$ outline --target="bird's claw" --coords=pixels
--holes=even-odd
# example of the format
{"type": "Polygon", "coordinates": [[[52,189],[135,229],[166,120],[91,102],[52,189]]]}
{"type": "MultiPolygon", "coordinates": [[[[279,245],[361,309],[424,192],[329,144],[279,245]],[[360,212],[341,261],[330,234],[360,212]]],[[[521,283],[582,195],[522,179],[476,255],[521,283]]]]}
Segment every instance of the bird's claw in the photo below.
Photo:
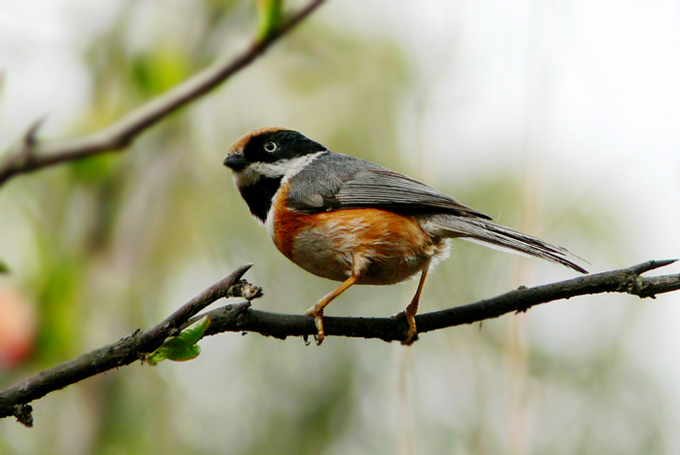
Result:
{"type": "Polygon", "coordinates": [[[409,326],[406,338],[401,342],[402,345],[409,346],[413,344],[418,338],[418,334],[415,321],[415,316],[407,311],[405,310],[392,316],[392,318],[406,318],[407,322],[409,326]]]}
{"type": "Polygon", "coordinates": [[[309,316],[313,316],[315,319],[315,325],[317,329],[317,332],[314,336],[316,345],[318,346],[322,344],[325,338],[325,333],[323,321],[323,309],[318,309],[316,304],[307,311],[305,315],[309,316]]]}

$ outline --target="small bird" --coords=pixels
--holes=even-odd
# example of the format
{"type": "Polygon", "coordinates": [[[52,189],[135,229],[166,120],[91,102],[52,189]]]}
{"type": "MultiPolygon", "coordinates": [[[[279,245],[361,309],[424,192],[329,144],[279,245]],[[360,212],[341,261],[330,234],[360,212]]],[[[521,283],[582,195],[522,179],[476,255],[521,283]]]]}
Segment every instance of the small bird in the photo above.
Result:
{"type": "Polygon", "coordinates": [[[459,238],[483,244],[490,247],[549,260],[583,273],[588,271],[566,258],[572,254],[565,249],[493,222],[490,217],[414,179],[369,161],[332,151],[296,131],[277,127],[265,127],[251,131],[231,145],[224,164],[234,172],[234,182],[254,217],[263,224],[277,248],[290,260],[312,274],[341,282],[337,288],[323,297],[305,313],[314,317],[317,330],[316,342],[321,345],[325,336],[323,321],[324,308],[352,285],[388,285],[398,283],[420,273],[420,279],[415,295],[405,310],[397,315],[407,318],[409,329],[403,344],[412,344],[417,334],[415,318],[427,273],[432,262],[448,255],[448,239],[459,238]]]}

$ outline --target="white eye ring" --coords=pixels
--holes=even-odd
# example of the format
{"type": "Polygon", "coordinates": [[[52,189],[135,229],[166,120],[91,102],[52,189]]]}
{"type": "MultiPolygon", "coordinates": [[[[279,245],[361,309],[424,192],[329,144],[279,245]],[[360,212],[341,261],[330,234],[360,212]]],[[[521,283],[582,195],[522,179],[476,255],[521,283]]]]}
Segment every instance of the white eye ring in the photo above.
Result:
{"type": "Polygon", "coordinates": [[[269,153],[274,153],[278,148],[277,144],[273,142],[269,141],[264,144],[264,149],[269,153]]]}

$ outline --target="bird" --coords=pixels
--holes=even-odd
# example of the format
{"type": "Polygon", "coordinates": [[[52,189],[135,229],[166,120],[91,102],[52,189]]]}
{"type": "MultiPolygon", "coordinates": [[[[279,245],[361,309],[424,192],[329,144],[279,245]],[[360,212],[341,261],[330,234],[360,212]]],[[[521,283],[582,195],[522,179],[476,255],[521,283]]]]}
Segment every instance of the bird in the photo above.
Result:
{"type": "Polygon", "coordinates": [[[420,274],[417,290],[410,303],[394,317],[405,317],[409,329],[401,344],[410,345],[417,339],[416,315],[428,271],[434,263],[448,255],[449,239],[459,238],[502,250],[545,259],[583,273],[589,273],[569,257],[579,258],[563,248],[494,222],[490,217],[423,183],[373,162],[333,151],[297,131],[279,127],[263,127],[251,131],[232,143],[223,164],[232,170],[234,183],[253,216],[261,223],[280,252],[298,266],[317,276],[340,282],[339,286],[318,300],[305,314],[314,317],[317,332],[316,343],[320,345],[325,337],[323,317],[325,307],[353,285],[389,285],[401,282],[420,274]]]}

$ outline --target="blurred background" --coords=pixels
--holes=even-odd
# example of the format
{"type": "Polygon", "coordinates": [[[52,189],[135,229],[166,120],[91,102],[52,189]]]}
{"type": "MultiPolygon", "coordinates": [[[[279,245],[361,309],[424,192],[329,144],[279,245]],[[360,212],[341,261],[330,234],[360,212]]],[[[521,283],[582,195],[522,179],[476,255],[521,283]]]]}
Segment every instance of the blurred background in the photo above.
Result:
{"type": "MultiPolygon", "coordinates": [[[[504,223],[564,246],[588,260],[593,273],[680,255],[680,4],[676,1],[584,0],[390,1],[332,0],[265,55],[220,88],[143,134],[128,150],[16,178],[0,188],[0,259],[11,271],[0,277],[0,388],[155,323],[242,263],[256,263],[245,278],[264,288],[265,296],[254,302],[256,309],[299,314],[337,284],[307,274],[284,258],[250,216],[222,162],[229,144],[252,128],[273,124],[296,129],[334,150],[376,161],[429,183],[504,223]]],[[[202,356],[188,363],[164,362],[155,367],[137,364],[87,380],[34,402],[36,427],[28,430],[11,419],[0,420],[0,454],[445,454],[680,454],[680,329],[680,293],[643,301],[627,295],[601,295],[551,303],[522,314],[426,334],[412,348],[372,340],[329,338],[320,348],[295,338],[281,341],[254,334],[224,334],[202,340],[202,356]]],[[[226,54],[234,55],[252,40],[258,23],[252,2],[224,0],[6,0],[0,3],[0,151],[16,141],[37,118],[47,116],[40,138],[77,136],[102,128],[226,54]]],[[[421,311],[442,309],[501,294],[520,285],[532,286],[575,277],[569,269],[456,242],[451,255],[427,280],[421,311]]],[[[354,287],[328,308],[329,315],[386,316],[402,310],[418,284],[413,280],[393,287],[354,287]]],[[[680,273],[677,264],[658,273],[680,273]]]]}

